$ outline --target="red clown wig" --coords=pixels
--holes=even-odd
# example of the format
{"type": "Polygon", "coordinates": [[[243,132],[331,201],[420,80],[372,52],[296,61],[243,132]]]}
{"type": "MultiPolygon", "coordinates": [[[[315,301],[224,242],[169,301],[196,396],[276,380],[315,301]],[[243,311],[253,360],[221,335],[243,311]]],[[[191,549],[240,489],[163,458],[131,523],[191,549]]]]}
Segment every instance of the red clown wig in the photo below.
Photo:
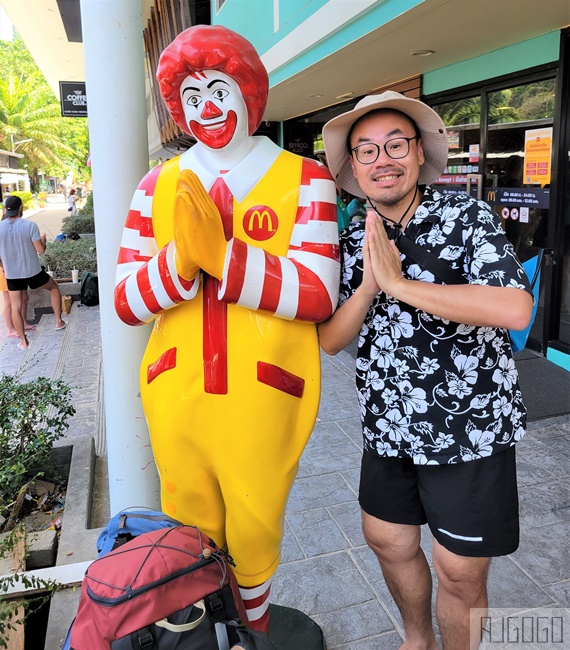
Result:
{"type": "Polygon", "coordinates": [[[190,134],[180,97],[180,85],[189,74],[206,70],[217,70],[225,73],[237,82],[244,98],[248,113],[248,134],[252,135],[261,122],[267,100],[269,85],[268,74],[252,44],[239,34],[225,27],[217,25],[197,25],[187,29],[181,33],[165,48],[160,57],[156,76],[159,82],[162,96],[174,121],[185,133],[190,134]]]}

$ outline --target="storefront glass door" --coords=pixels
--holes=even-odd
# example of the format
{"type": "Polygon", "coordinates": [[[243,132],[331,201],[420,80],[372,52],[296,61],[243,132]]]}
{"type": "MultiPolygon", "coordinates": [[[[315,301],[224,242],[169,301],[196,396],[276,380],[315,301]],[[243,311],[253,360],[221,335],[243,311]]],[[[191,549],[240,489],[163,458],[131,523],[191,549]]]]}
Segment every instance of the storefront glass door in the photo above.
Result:
{"type": "MultiPolygon", "coordinates": [[[[547,237],[550,208],[550,182],[553,147],[553,124],[555,100],[555,79],[548,79],[497,90],[482,91],[481,95],[433,106],[447,125],[450,148],[447,168],[437,184],[439,191],[454,192],[462,191],[487,201],[500,216],[507,236],[522,262],[529,259],[541,248],[553,248],[547,237]]],[[[538,312],[530,336],[535,347],[541,347],[543,338],[544,290],[542,285],[538,312]]]]}

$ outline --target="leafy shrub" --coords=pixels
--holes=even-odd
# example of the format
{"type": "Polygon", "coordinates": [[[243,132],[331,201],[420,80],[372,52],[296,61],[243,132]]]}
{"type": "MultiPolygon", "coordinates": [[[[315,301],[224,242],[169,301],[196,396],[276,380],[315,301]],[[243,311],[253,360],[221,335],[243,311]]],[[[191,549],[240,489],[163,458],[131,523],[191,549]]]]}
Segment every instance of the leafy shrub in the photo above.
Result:
{"type": "Polygon", "coordinates": [[[19,191],[13,191],[9,193],[12,195],[17,196],[21,198],[23,205],[25,211],[33,206],[34,202],[34,198],[31,192],[19,191]]]}
{"type": "Polygon", "coordinates": [[[62,232],[67,235],[73,232],[78,233],[95,233],[94,220],[94,216],[92,215],[70,216],[65,217],[62,222],[62,232]]]}
{"type": "MultiPolygon", "coordinates": [[[[71,402],[71,388],[61,379],[53,380],[42,376],[28,382],[20,382],[15,376],[3,375],[0,379],[0,514],[6,519],[5,526],[7,533],[0,541],[0,558],[8,558],[24,534],[22,523],[15,527],[19,513],[17,503],[23,503],[30,482],[44,473],[37,468],[50,471],[54,467],[51,455],[54,442],[61,437],[68,426],[67,419],[76,412],[71,402]]],[[[23,565],[16,574],[0,579],[0,647],[9,649],[8,640],[9,631],[24,623],[18,604],[24,607],[24,618],[45,605],[58,586],[55,582],[22,575],[23,565]],[[6,602],[2,596],[19,583],[48,593],[37,598],[6,602]]]]}
{"type": "Polygon", "coordinates": [[[94,236],[89,238],[83,238],[75,241],[69,240],[61,242],[60,241],[48,242],[45,253],[40,256],[41,264],[52,271],[56,278],[70,278],[72,269],[77,269],[80,277],[83,271],[97,272],[96,245],[94,236]]]}
{"type": "MultiPolygon", "coordinates": [[[[78,215],[83,216],[88,216],[86,215],[94,216],[93,194],[91,191],[86,197],[85,203],[82,207],[78,209],[78,215]]],[[[81,231],[84,232],[91,232],[89,231],[81,231]]],[[[78,232],[80,231],[75,231],[78,232]]]]}
{"type": "Polygon", "coordinates": [[[54,442],[62,436],[68,426],[67,419],[75,413],[75,409],[71,403],[71,388],[61,379],[53,380],[46,377],[40,377],[27,382],[21,382],[13,375],[2,375],[0,379],[0,493],[3,501],[0,507],[0,513],[4,516],[9,513],[8,508],[17,498],[20,491],[33,477],[33,467],[49,467],[51,463],[51,453],[54,442]]]}

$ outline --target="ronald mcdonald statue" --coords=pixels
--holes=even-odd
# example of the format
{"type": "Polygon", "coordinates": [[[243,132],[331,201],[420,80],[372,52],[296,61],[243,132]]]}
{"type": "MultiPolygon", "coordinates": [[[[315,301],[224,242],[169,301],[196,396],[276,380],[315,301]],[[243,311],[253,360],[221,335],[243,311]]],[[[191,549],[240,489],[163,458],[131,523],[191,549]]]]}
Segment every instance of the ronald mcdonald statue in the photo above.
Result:
{"type": "Polygon", "coordinates": [[[197,143],[179,156],[156,167],[143,178],[135,192],[125,224],[116,274],[115,305],[120,318],[130,326],[155,321],[141,367],[141,393],[160,479],[163,511],[187,524],[196,525],[230,553],[252,627],[268,631],[268,600],[271,578],[279,564],[285,506],[300,457],[317,417],[320,389],[320,361],[316,324],[330,317],[338,301],[339,265],[335,185],[327,169],[316,161],[284,151],[267,138],[252,136],[261,121],[268,95],[268,75],[251,43],[222,26],[198,25],[183,31],[161,54],[157,74],[161,92],[173,120],[197,143]]]}

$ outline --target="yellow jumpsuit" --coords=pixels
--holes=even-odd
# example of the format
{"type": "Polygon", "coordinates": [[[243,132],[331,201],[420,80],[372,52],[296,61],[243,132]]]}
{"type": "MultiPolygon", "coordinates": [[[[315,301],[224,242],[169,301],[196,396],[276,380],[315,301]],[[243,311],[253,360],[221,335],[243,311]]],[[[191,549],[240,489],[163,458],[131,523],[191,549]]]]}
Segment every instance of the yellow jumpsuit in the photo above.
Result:
{"type": "MultiPolygon", "coordinates": [[[[163,510],[186,523],[197,525],[220,545],[227,547],[235,562],[238,581],[241,586],[255,586],[267,580],[274,572],[279,562],[285,506],[298,466],[298,462],[316,420],[320,391],[320,356],[315,323],[278,318],[268,312],[251,310],[229,303],[227,308],[227,394],[211,394],[204,391],[204,340],[217,326],[204,311],[203,281],[195,298],[158,315],[141,367],[141,393],[161,482],[163,510]],[[276,366],[291,374],[297,386],[304,382],[301,397],[284,392],[259,380],[260,362],[270,369],[276,366]],[[148,368],[170,350],[171,368],[148,380],[148,368]]],[[[241,204],[233,202],[233,235],[249,244],[256,245],[244,229],[244,215],[252,205],[278,206],[279,220],[278,230],[262,247],[273,255],[286,256],[295,219],[301,178],[302,159],[284,152],[241,204]]],[[[154,233],[159,249],[173,239],[172,220],[164,217],[172,213],[179,167],[176,159],[166,163],[158,178],[154,195],[152,216],[154,233]]]]}

